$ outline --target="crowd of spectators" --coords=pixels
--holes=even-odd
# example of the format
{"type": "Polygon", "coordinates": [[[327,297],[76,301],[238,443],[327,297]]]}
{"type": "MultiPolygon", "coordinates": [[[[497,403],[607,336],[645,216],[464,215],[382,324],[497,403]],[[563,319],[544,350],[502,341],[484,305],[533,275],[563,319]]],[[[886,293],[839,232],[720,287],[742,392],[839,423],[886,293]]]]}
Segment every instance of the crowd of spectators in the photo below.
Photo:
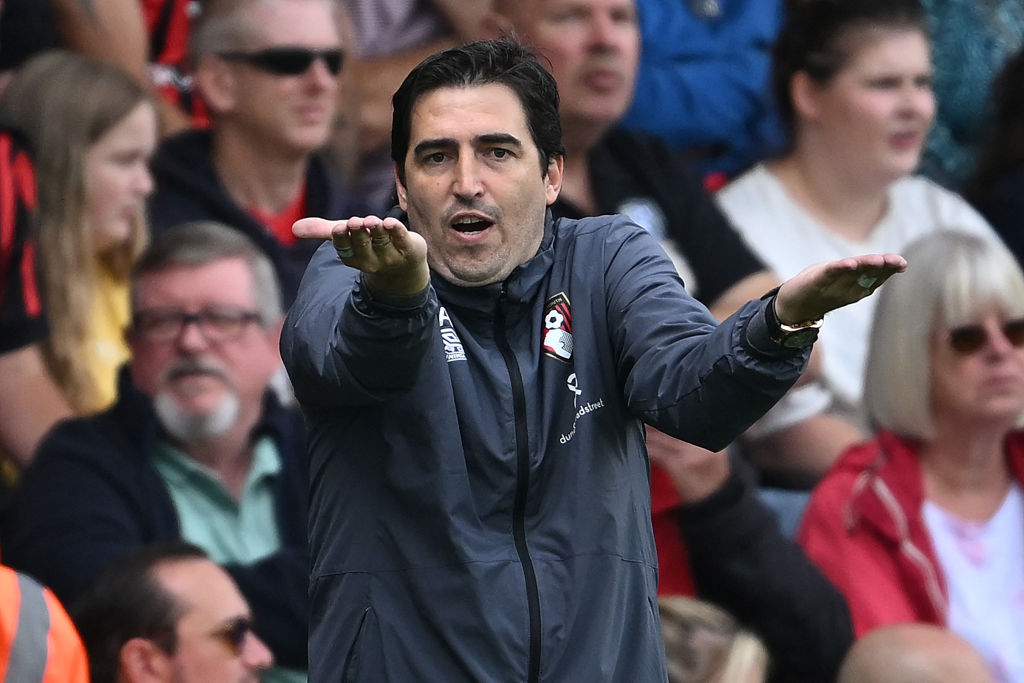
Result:
{"type": "Polygon", "coordinates": [[[398,199],[390,143],[391,96],[409,71],[430,53],[473,40],[513,37],[538,53],[558,84],[565,151],[562,191],[549,209],[555,218],[623,214],[658,239],[690,292],[720,320],[813,263],[866,253],[904,252],[911,266],[875,296],[827,315],[808,372],[768,415],[722,452],[713,453],[647,428],[653,524],[670,682],[934,680],[1024,682],[1024,462],[1016,429],[1024,410],[1024,238],[1019,224],[1024,193],[1024,11],[1018,0],[771,0],[0,0],[0,552],[1,566],[0,641],[37,648],[0,647],[0,680],[10,662],[41,661],[48,680],[85,681],[84,652],[94,681],[242,679],[305,681],[309,617],[308,489],[305,424],[291,394],[278,350],[282,321],[318,243],[291,234],[298,218],[384,215],[398,199]],[[49,619],[50,630],[28,634],[8,593],[49,619]],[[781,504],[768,488],[788,490],[781,504]]]}

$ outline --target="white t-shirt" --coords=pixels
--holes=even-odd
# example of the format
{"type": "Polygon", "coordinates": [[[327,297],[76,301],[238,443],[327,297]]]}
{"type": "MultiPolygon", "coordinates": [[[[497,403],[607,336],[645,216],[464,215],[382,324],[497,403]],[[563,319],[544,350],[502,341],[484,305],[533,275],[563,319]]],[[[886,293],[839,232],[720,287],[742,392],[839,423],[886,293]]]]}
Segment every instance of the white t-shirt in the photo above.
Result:
{"type": "Polygon", "coordinates": [[[1015,483],[993,518],[983,522],[966,522],[927,500],[923,505],[922,512],[946,580],[949,596],[949,628],[972,643],[985,658],[996,680],[1002,683],[1024,683],[1024,500],[1019,486],[1015,483]]]}
{"type": "MultiPolygon", "coordinates": [[[[825,228],[792,199],[781,181],[762,163],[736,179],[716,194],[720,205],[752,250],[783,280],[789,279],[811,264],[869,253],[901,252],[909,242],[927,233],[947,229],[958,229],[998,239],[984,219],[958,195],[922,177],[908,176],[894,182],[889,191],[888,210],[865,241],[853,242],[825,228]]],[[[841,413],[854,414],[859,412],[869,333],[877,298],[873,296],[828,314],[819,336],[823,358],[823,381],[801,387],[787,395],[759,425],[763,434],[794,424],[826,409],[834,398],[841,413]]]]}

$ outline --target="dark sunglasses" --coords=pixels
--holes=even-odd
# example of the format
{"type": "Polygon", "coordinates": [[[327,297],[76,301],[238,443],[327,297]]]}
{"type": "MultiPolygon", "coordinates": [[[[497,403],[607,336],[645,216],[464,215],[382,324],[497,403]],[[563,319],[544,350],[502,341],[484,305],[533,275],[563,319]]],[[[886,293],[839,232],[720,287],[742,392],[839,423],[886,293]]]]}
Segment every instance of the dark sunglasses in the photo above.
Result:
{"type": "MultiPolygon", "coordinates": [[[[964,355],[973,353],[984,347],[989,342],[989,334],[986,328],[978,324],[970,324],[952,328],[949,332],[949,343],[953,350],[964,355]]],[[[1024,346],[1024,319],[1017,319],[1004,322],[1001,326],[1001,334],[1015,347],[1024,346]]]]}
{"type": "Polygon", "coordinates": [[[243,52],[228,52],[218,54],[222,59],[244,63],[271,74],[280,75],[297,75],[305,73],[316,60],[322,60],[330,73],[335,76],[339,74],[344,61],[344,52],[340,48],[319,50],[296,47],[275,47],[249,53],[243,52]]]}
{"type": "Polygon", "coordinates": [[[249,617],[241,616],[228,621],[210,633],[209,635],[222,641],[231,648],[235,656],[240,656],[243,649],[248,634],[253,631],[253,625],[252,621],[249,617]]]}

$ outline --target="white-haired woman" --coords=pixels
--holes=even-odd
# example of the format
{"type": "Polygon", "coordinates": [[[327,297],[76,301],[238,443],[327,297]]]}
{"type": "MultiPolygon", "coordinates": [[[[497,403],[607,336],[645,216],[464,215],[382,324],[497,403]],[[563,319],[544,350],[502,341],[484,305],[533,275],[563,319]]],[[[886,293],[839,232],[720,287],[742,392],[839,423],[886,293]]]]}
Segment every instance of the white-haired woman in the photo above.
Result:
{"type": "Polygon", "coordinates": [[[882,625],[903,622],[928,622],[946,626],[966,637],[986,658],[999,680],[1024,682],[1024,500],[1024,432],[1016,430],[1024,411],[1024,274],[1006,247],[992,241],[959,232],[943,232],[919,239],[907,248],[908,270],[887,285],[878,302],[865,376],[865,405],[876,437],[845,452],[813,493],[799,536],[805,550],[847,597],[858,636],[882,625]]]}

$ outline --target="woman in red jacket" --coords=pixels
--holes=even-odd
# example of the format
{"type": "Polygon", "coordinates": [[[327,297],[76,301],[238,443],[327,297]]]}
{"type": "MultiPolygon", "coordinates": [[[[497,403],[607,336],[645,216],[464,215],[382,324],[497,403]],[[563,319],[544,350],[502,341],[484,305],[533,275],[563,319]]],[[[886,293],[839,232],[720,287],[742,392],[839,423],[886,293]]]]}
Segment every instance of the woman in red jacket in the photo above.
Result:
{"type": "Polygon", "coordinates": [[[814,491],[799,537],[806,551],[847,597],[858,636],[887,623],[928,622],[948,627],[964,636],[983,654],[999,681],[1024,682],[1024,649],[1019,645],[1024,621],[1024,433],[1015,430],[1024,415],[1024,275],[1007,249],[995,241],[948,231],[922,238],[907,248],[908,270],[886,287],[878,303],[866,369],[865,406],[876,437],[845,452],[814,491]]]}

